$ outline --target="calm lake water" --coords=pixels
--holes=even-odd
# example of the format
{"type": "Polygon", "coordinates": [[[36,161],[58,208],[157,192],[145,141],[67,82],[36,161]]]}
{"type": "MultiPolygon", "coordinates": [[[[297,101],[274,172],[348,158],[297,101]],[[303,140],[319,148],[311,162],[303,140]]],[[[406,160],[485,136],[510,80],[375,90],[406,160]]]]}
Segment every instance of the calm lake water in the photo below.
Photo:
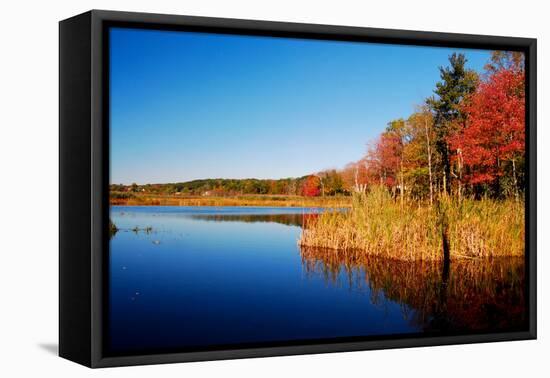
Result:
{"type": "Polygon", "coordinates": [[[336,261],[328,251],[301,249],[297,244],[303,215],[322,211],[312,208],[192,207],[136,207],[112,206],[111,218],[120,230],[110,240],[109,346],[111,353],[118,354],[204,348],[213,345],[223,345],[339,338],[343,337],[430,333],[437,334],[483,332],[523,329],[525,325],[524,269],[522,260],[514,259],[452,263],[450,271],[445,274],[440,263],[406,263],[376,259],[336,261]]]}

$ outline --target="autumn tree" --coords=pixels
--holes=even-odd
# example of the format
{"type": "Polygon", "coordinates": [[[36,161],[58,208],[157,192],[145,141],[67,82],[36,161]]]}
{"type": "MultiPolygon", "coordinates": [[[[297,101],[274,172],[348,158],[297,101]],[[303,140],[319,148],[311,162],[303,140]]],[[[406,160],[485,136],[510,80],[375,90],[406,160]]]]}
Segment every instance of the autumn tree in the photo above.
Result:
{"type": "Polygon", "coordinates": [[[302,189],[302,195],[310,197],[319,196],[321,192],[320,187],[320,181],[318,177],[313,175],[309,175],[306,179],[303,184],[302,189]]]}
{"type": "Polygon", "coordinates": [[[464,106],[463,110],[467,116],[466,126],[458,133],[449,139],[450,144],[453,148],[461,150],[464,164],[467,170],[465,180],[472,185],[489,184],[495,196],[502,196],[502,179],[507,177],[511,183],[512,190],[515,196],[519,195],[519,179],[518,164],[523,164],[525,149],[525,75],[521,65],[515,63],[511,65],[501,65],[494,71],[489,71],[488,77],[481,82],[478,89],[464,106]]]}
{"type": "Polygon", "coordinates": [[[398,186],[401,204],[403,205],[406,187],[405,184],[405,147],[409,140],[410,136],[407,129],[407,123],[402,119],[398,119],[388,123],[385,131],[383,134],[384,152],[388,157],[386,158],[390,159],[395,176],[398,182],[398,186]]]}
{"type": "Polygon", "coordinates": [[[376,182],[389,188],[394,192],[398,189],[404,187],[403,166],[403,150],[404,144],[402,131],[404,126],[404,120],[398,120],[389,123],[387,128],[379,137],[376,142],[370,145],[363,160],[364,164],[367,181],[376,182]]]}
{"type": "Polygon", "coordinates": [[[434,166],[438,159],[433,147],[433,142],[435,138],[433,127],[433,117],[429,110],[425,107],[421,107],[407,119],[407,136],[408,142],[405,146],[404,150],[405,172],[406,180],[411,184],[411,193],[418,197],[428,197],[431,205],[434,200],[434,166]]]}
{"type": "Polygon", "coordinates": [[[366,162],[364,157],[358,161],[349,163],[343,168],[339,174],[342,181],[343,192],[364,192],[369,184],[366,169],[366,162]]]}
{"type": "Polygon", "coordinates": [[[318,173],[317,176],[320,178],[321,192],[322,195],[334,195],[339,194],[344,192],[344,182],[341,174],[337,170],[333,169],[329,169],[318,173]]]}
{"type": "Polygon", "coordinates": [[[517,51],[502,51],[493,51],[490,58],[489,62],[484,67],[486,71],[490,74],[503,70],[512,70],[517,72],[524,71],[525,65],[524,53],[517,51]]]}

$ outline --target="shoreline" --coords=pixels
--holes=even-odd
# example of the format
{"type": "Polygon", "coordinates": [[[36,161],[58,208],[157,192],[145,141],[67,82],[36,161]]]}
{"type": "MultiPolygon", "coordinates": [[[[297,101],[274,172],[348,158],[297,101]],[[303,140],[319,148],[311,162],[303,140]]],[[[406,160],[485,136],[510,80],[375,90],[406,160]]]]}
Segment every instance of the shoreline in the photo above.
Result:
{"type": "Polygon", "coordinates": [[[160,205],[154,204],[125,204],[115,203],[117,204],[110,203],[109,206],[113,207],[117,206],[136,207],[214,207],[233,207],[266,208],[316,208],[331,209],[346,208],[350,208],[350,205],[335,206],[311,205],[260,205],[254,204],[232,205],[183,205],[161,204],[160,205]]]}
{"type": "Polygon", "coordinates": [[[168,196],[159,196],[141,195],[137,194],[129,198],[117,198],[109,197],[109,206],[166,206],[189,207],[197,206],[210,207],[308,207],[331,208],[350,208],[352,200],[351,196],[337,196],[315,197],[258,195],[250,196],[216,197],[190,197],[168,196]]]}
{"type": "Polygon", "coordinates": [[[462,260],[492,257],[525,256],[523,246],[525,227],[523,210],[524,202],[511,199],[500,200],[484,199],[478,200],[441,197],[434,206],[424,202],[410,201],[402,203],[394,198],[385,190],[374,189],[366,194],[350,196],[321,197],[279,196],[190,197],[134,195],[130,198],[110,198],[110,206],[194,208],[192,207],[262,209],[276,208],[297,211],[301,208],[321,209],[321,214],[303,219],[301,234],[297,242],[300,247],[326,250],[322,254],[334,259],[342,258],[348,261],[367,256],[377,256],[407,261],[446,260],[462,260]],[[332,211],[337,209],[348,209],[344,212],[332,211]]]}

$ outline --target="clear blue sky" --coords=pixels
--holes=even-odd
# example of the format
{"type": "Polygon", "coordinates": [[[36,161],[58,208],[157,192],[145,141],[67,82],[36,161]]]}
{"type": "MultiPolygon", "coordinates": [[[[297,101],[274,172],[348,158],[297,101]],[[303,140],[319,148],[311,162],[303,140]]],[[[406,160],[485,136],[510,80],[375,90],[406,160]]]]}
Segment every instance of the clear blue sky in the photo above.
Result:
{"type": "Polygon", "coordinates": [[[110,35],[111,80],[110,87],[111,183],[154,183],[177,182],[203,178],[276,178],[301,176],[329,168],[340,168],[349,162],[358,160],[365,152],[367,143],[378,135],[390,120],[410,115],[415,106],[431,95],[439,76],[438,67],[448,63],[448,56],[454,51],[466,53],[469,67],[481,71],[489,56],[488,51],[274,38],[113,28],[110,35]]]}

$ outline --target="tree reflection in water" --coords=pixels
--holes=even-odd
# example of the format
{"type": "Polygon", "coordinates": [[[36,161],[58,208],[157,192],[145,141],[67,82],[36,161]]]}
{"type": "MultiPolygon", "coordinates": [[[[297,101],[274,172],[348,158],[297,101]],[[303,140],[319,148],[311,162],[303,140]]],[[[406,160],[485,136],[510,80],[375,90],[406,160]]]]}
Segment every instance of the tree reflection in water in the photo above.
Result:
{"type": "Polygon", "coordinates": [[[295,226],[302,227],[305,217],[311,216],[313,214],[300,214],[246,214],[245,215],[239,214],[195,214],[190,217],[193,219],[220,222],[234,222],[257,223],[257,222],[264,223],[270,223],[270,222],[282,224],[290,226],[295,226]]]}
{"type": "Polygon", "coordinates": [[[376,304],[382,294],[386,298],[402,304],[404,311],[414,310],[410,320],[426,332],[443,333],[486,332],[526,330],[527,324],[524,260],[520,258],[478,259],[464,259],[451,261],[449,269],[445,269],[443,262],[418,261],[416,262],[393,260],[366,256],[344,257],[332,250],[312,248],[300,248],[303,265],[308,274],[321,274],[329,284],[341,285],[346,283],[351,289],[362,290],[370,290],[370,301],[376,304]]]}

